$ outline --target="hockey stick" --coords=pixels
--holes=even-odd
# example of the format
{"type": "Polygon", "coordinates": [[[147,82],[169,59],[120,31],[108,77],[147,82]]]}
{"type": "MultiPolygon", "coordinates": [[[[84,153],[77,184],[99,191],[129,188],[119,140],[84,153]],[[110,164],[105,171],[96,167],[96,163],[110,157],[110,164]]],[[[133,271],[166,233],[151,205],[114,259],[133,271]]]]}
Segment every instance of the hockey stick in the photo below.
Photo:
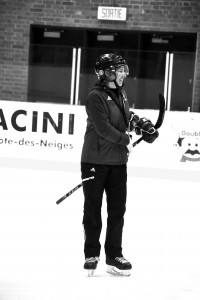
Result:
{"type": "Polygon", "coordinates": [[[86,181],[94,179],[94,176],[90,177],[83,179],[81,183],[76,186],[66,194],[60,198],[60,199],[56,201],[56,204],[58,204],[64,200],[68,197],[78,189],[81,187],[82,187],[84,181],[86,181]]]}
{"type": "MultiPolygon", "coordinates": [[[[160,103],[159,115],[156,123],[154,127],[156,128],[154,129],[159,129],[161,126],[163,122],[165,114],[165,100],[164,95],[160,93],[159,96],[159,105],[160,103]]],[[[143,140],[143,137],[141,137],[132,144],[132,147],[134,147],[138,144],[143,140]]]]}

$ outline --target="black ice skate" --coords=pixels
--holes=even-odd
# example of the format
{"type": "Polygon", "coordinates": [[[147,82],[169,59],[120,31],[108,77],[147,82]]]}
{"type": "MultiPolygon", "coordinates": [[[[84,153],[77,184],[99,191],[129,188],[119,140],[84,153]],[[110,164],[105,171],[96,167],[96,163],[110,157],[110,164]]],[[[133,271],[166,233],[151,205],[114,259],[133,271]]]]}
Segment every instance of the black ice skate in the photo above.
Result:
{"type": "Polygon", "coordinates": [[[130,262],[128,261],[122,256],[123,257],[118,257],[112,258],[106,257],[106,264],[108,265],[107,270],[107,272],[113,275],[124,276],[131,276],[130,271],[132,268],[132,266],[130,262]]]}
{"type": "Polygon", "coordinates": [[[93,276],[94,272],[94,271],[97,267],[97,265],[99,261],[99,257],[89,257],[91,258],[86,258],[84,265],[84,270],[85,268],[88,272],[88,275],[89,277],[93,276]]]}

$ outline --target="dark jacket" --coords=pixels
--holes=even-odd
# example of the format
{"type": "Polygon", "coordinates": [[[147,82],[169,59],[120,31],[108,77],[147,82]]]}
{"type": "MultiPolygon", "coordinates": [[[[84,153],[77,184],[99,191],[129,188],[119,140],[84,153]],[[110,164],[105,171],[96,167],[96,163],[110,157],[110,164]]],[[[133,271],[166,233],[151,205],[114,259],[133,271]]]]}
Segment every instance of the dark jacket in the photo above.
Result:
{"type": "MultiPolygon", "coordinates": [[[[122,88],[121,101],[120,105],[124,107],[124,116],[122,112],[113,100],[115,94],[112,90],[105,87],[98,87],[91,90],[86,100],[86,111],[88,116],[87,121],[87,125],[81,157],[81,162],[93,163],[98,164],[116,165],[127,164],[127,149],[126,147],[129,143],[129,137],[126,133],[129,116],[129,106],[125,92],[122,88]]],[[[119,102],[119,97],[115,97],[117,100],[119,102]]]]}

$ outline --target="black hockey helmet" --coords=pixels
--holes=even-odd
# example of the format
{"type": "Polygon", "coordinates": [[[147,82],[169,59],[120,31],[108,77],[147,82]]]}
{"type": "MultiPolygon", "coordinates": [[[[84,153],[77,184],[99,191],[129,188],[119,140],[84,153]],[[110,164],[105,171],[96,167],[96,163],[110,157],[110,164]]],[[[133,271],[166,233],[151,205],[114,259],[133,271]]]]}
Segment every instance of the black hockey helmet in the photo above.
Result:
{"type": "Polygon", "coordinates": [[[99,57],[96,62],[95,67],[95,72],[100,80],[102,79],[110,81],[114,81],[116,77],[115,73],[118,68],[122,66],[126,67],[125,68],[126,75],[130,74],[129,73],[129,69],[127,64],[126,63],[125,59],[121,56],[116,54],[110,53],[108,54],[104,54],[99,57]]]}

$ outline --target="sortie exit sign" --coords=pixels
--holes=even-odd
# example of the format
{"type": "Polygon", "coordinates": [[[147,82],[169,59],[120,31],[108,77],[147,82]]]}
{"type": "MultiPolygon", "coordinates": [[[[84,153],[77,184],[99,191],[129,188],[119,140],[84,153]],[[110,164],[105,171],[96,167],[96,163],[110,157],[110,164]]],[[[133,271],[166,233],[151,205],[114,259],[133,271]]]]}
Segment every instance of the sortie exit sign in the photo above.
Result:
{"type": "Polygon", "coordinates": [[[126,21],[126,15],[127,9],[122,7],[107,7],[99,6],[98,9],[98,19],[103,20],[109,20],[122,21],[126,21]]]}

